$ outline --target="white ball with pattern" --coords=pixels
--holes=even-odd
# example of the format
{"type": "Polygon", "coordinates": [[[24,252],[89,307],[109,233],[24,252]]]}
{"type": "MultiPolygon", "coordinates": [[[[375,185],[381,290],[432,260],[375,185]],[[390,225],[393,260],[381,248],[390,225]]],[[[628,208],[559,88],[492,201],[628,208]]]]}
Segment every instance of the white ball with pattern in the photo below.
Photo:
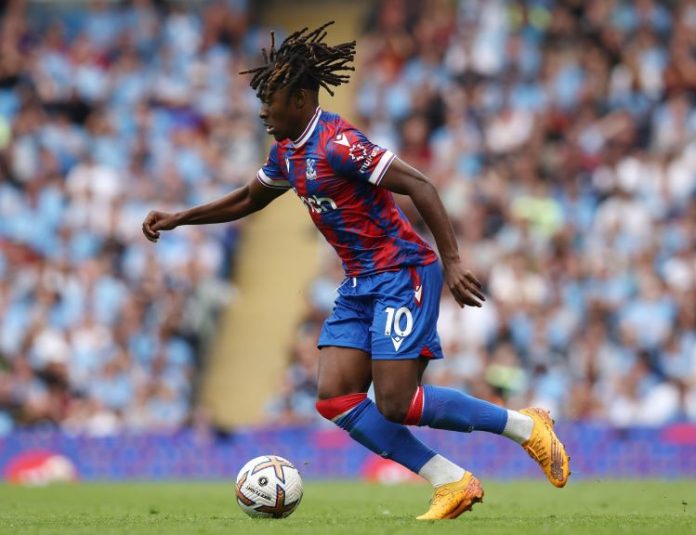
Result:
{"type": "Polygon", "coordinates": [[[253,459],[247,462],[238,473],[236,484],[236,499],[241,509],[249,516],[263,518],[284,518],[288,516],[296,509],[300,502],[303,494],[303,484],[299,472],[292,463],[281,457],[274,455],[265,455],[253,459]]]}

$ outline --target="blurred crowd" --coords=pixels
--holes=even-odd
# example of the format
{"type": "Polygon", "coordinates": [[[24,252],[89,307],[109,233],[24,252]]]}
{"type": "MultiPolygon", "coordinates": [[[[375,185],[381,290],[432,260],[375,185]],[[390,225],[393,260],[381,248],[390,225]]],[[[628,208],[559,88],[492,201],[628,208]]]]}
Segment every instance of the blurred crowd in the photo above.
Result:
{"type": "Polygon", "coordinates": [[[141,222],[150,209],[173,211],[221,196],[255,175],[259,161],[258,104],[244,77],[237,76],[268,35],[250,26],[244,0],[195,5],[199,10],[148,0],[75,4],[9,2],[0,5],[0,436],[21,425],[58,426],[72,433],[106,435],[123,430],[168,431],[195,420],[194,399],[200,361],[216,325],[217,313],[235,296],[230,281],[238,226],[184,227],[153,246],[141,234],[141,222]]]}
{"type": "MultiPolygon", "coordinates": [[[[484,281],[488,299],[482,309],[459,309],[445,290],[438,327],[447,358],[430,366],[425,380],[454,387],[511,407],[545,405],[560,419],[609,422],[618,426],[649,426],[696,419],[696,80],[696,1],[542,0],[383,0],[372,10],[359,45],[359,63],[352,83],[357,86],[356,111],[359,125],[373,141],[398,153],[403,159],[425,172],[437,185],[456,230],[464,263],[484,281]]],[[[310,311],[291,348],[291,362],[279,395],[269,407],[270,419],[312,420],[317,352],[313,343],[323,318],[330,312],[341,272],[328,254],[325,271],[310,287],[310,311]]],[[[403,207],[424,234],[428,233],[411,205],[403,207]]]]}
{"type": "MultiPolygon", "coordinates": [[[[482,309],[459,309],[445,290],[438,324],[447,359],[430,365],[427,379],[512,407],[543,405],[566,420],[600,420],[620,426],[653,425],[696,418],[696,0],[665,2],[650,0],[384,0],[374,3],[358,43],[355,115],[366,134],[427,174],[438,186],[456,231],[465,264],[485,283],[488,300],[482,309]]],[[[244,77],[235,76],[267,41],[267,30],[250,25],[246,0],[228,0],[191,6],[147,0],[66,4],[0,2],[0,435],[24,425],[59,426],[69,432],[103,436],[124,430],[172,430],[203,417],[195,407],[196,381],[221,308],[230,303],[238,225],[181,228],[154,247],[141,236],[140,223],[149,209],[175,210],[222,196],[257,172],[262,136],[256,116],[258,104],[244,77]]],[[[343,275],[332,251],[325,250],[324,269],[309,288],[309,311],[290,348],[291,364],[268,411],[270,419],[286,423],[315,420],[317,335],[343,275]]],[[[400,198],[401,205],[423,235],[429,235],[412,205],[400,198]]]]}

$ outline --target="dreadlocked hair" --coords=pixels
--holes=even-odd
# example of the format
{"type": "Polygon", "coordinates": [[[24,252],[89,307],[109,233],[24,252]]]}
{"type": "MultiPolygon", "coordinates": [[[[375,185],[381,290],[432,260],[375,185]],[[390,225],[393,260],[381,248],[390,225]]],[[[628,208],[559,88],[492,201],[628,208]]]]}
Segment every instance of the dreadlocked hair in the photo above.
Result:
{"type": "Polygon", "coordinates": [[[335,22],[330,21],[310,32],[306,27],[289,35],[276,50],[275,43],[275,33],[271,32],[271,50],[262,49],[264,65],[241,72],[239,74],[251,74],[250,86],[255,90],[257,97],[266,102],[276,90],[287,87],[291,88],[302,87],[318,90],[320,85],[333,97],[331,86],[336,87],[349,81],[350,76],[344,73],[348,71],[355,71],[354,67],[347,65],[354,60],[356,42],[352,41],[333,46],[326,44],[323,39],[327,36],[326,28],[335,22]]]}

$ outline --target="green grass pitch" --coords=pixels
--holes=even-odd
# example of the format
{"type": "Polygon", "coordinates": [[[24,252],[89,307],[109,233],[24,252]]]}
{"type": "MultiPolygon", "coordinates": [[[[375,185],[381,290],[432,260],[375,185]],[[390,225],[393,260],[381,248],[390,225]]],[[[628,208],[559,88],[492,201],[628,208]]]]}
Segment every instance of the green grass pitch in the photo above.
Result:
{"type": "Polygon", "coordinates": [[[306,484],[303,501],[293,516],[283,520],[251,520],[235,504],[233,483],[197,483],[81,484],[32,488],[0,485],[0,534],[180,534],[352,534],[363,535],[436,533],[441,534],[600,533],[613,534],[666,533],[670,535],[696,533],[696,481],[591,481],[575,482],[571,481],[566,489],[558,490],[541,481],[500,483],[485,482],[485,502],[454,521],[416,522],[413,517],[427,509],[430,489],[425,485],[384,486],[353,482],[306,484]]]}

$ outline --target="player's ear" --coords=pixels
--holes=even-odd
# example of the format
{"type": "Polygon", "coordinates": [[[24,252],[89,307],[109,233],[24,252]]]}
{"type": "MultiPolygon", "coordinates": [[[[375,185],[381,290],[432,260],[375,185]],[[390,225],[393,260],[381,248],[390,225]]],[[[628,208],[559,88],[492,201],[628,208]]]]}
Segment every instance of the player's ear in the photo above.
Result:
{"type": "Polygon", "coordinates": [[[307,98],[307,92],[305,89],[299,88],[294,93],[293,97],[294,105],[299,109],[303,108],[306,102],[307,98]]]}

